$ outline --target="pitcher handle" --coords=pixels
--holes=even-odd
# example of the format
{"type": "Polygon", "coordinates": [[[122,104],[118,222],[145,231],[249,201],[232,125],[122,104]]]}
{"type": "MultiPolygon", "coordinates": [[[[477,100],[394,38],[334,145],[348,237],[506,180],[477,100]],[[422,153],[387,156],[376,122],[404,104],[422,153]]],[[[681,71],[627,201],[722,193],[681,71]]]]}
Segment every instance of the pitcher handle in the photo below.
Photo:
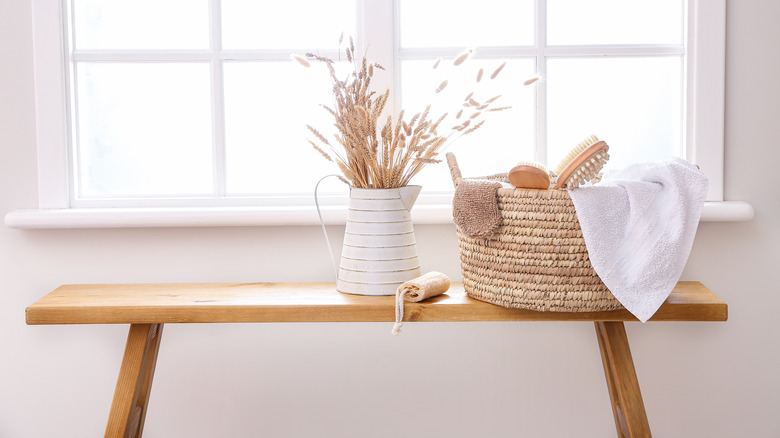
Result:
{"type": "Polygon", "coordinates": [[[340,175],[335,174],[331,174],[323,177],[319,180],[315,186],[314,194],[315,200],[315,204],[320,222],[322,228],[329,254],[331,259],[335,274],[337,280],[338,278],[338,265],[336,264],[335,257],[332,246],[329,239],[319,205],[318,198],[318,188],[321,182],[326,179],[330,177],[335,177],[342,181],[340,175]]]}

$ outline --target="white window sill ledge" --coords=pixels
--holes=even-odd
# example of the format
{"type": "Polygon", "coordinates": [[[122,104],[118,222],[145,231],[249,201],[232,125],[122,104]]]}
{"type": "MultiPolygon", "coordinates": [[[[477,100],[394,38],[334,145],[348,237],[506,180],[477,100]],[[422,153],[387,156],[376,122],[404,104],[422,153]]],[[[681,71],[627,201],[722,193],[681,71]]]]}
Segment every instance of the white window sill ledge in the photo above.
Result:
{"type": "MultiPolygon", "coordinates": [[[[12,211],[5,216],[5,225],[11,228],[24,229],[115,228],[172,227],[203,227],[320,225],[315,207],[306,207],[220,207],[198,208],[105,208],[83,209],[33,209],[12,211]]],[[[753,207],[748,203],[740,201],[725,201],[723,202],[706,202],[702,214],[701,221],[748,221],[754,217],[753,207]]],[[[413,210],[413,219],[415,224],[446,224],[452,222],[451,205],[416,205],[413,210]]],[[[328,206],[322,208],[323,219],[327,225],[343,225],[346,220],[346,206],[328,206]]]]}

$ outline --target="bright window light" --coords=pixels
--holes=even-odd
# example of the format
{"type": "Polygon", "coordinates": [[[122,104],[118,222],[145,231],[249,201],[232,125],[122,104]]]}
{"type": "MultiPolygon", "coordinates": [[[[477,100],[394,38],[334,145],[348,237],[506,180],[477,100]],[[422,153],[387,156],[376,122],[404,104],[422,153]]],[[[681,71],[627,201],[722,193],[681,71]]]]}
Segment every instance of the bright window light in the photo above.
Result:
{"type": "Polygon", "coordinates": [[[534,0],[481,0],[477,3],[466,0],[401,0],[399,5],[400,15],[400,37],[401,47],[407,48],[416,47],[466,47],[534,45],[534,0]]]}
{"type": "Polygon", "coordinates": [[[204,64],[172,64],[80,63],[77,70],[78,86],[78,165],[79,196],[86,198],[141,196],[209,195],[213,193],[212,171],[211,108],[208,65],[204,64]]]}
{"type": "Polygon", "coordinates": [[[208,0],[138,0],[128,1],[106,0],[73,0],[73,27],[75,31],[75,48],[80,50],[87,49],[209,49],[209,19],[208,0]]]}

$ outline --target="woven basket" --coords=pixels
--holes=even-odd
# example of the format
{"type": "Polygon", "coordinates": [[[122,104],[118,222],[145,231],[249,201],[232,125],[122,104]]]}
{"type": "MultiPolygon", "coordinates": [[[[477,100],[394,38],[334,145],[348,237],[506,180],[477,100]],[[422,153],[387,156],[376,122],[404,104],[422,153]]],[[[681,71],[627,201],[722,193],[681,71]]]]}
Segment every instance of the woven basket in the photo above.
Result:
{"type": "MultiPolygon", "coordinates": [[[[502,223],[496,232],[488,238],[470,238],[457,229],[464,288],[470,297],[505,307],[558,312],[589,312],[619,309],[623,306],[617,301],[592,268],[574,207],[567,190],[506,189],[501,187],[497,194],[502,223]]],[[[462,177],[454,155],[448,152],[447,159],[455,186],[460,184],[462,177]]],[[[474,179],[508,181],[508,174],[498,174],[474,179]]]]}

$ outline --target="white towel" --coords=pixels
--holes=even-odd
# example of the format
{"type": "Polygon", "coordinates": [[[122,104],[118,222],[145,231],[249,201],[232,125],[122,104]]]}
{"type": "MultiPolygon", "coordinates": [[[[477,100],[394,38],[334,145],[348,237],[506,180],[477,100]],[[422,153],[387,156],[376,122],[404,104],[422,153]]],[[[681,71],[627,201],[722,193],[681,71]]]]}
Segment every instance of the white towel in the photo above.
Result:
{"type": "Polygon", "coordinates": [[[706,196],[708,185],[706,177],[693,164],[677,158],[669,161],[636,164],[606,175],[599,184],[569,190],[579,220],[591,263],[595,271],[620,303],[641,321],[646,322],[664,302],[680,278],[690,252],[706,196]]]}

